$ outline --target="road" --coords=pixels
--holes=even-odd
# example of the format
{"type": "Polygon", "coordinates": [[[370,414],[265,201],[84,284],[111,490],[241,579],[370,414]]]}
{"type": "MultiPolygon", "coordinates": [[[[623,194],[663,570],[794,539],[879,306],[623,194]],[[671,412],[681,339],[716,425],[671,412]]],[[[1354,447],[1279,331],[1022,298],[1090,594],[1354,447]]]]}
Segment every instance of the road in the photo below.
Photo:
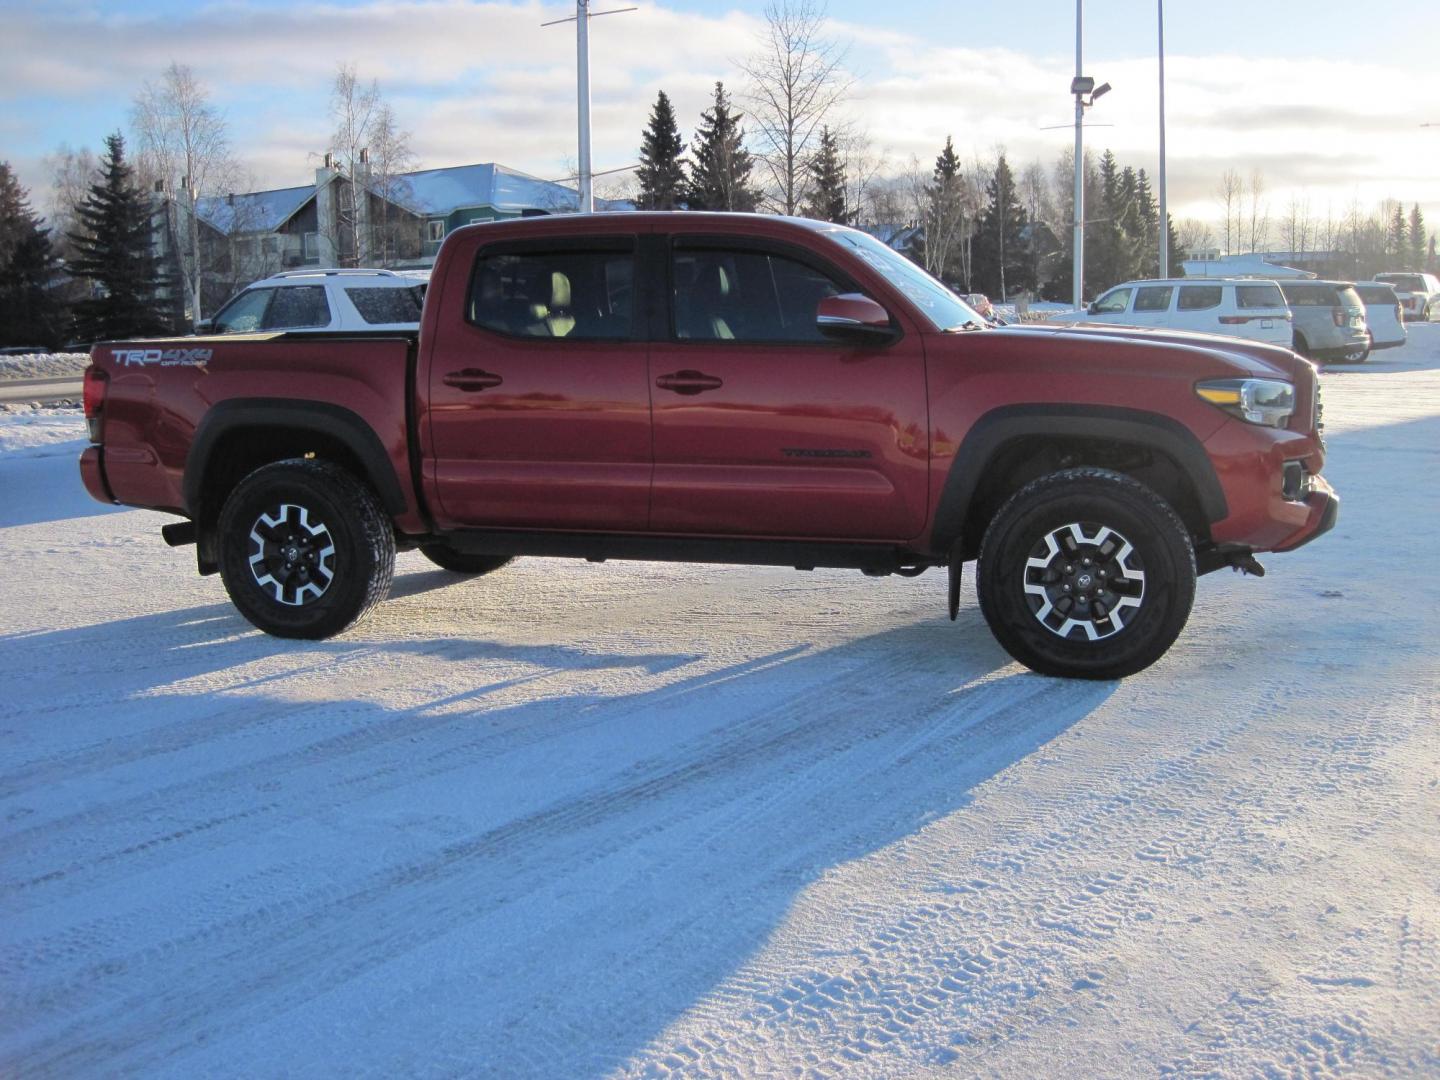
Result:
{"type": "Polygon", "coordinates": [[[1432,571],[1440,518],[1440,325],[1362,368],[1325,375],[1331,477],[1345,499],[1336,532],[1293,554],[1265,558],[1268,576],[1207,575],[1188,629],[1158,666],[1121,683],[1040,679],[1012,665],[987,634],[968,583],[958,624],[946,620],[942,576],[872,581],[854,573],[521,559],[490,578],[459,583],[412,553],[400,556],[394,596],[355,632],[326,643],[286,643],[257,634],[233,612],[217,579],[194,576],[192,553],[163,546],[158,513],[104,509],[77,489],[73,443],[0,458],[0,1075],[31,1077],[357,1076],[614,1077],[1412,1077],[1440,1075],[1440,653],[1440,581],[1432,571]]]}
{"type": "Polygon", "coordinates": [[[0,403],[38,402],[42,404],[52,404],[64,401],[80,401],[83,391],[83,378],[74,376],[61,378],[0,380],[0,403]]]}

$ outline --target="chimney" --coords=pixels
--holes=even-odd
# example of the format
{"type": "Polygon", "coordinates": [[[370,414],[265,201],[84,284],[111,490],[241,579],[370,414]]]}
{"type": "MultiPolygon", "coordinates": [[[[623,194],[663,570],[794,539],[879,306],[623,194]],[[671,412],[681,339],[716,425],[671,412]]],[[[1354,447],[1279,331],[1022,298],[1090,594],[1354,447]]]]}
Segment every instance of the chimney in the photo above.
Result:
{"type": "Polygon", "coordinates": [[[333,168],[333,154],[329,152],[325,152],[323,160],[323,166],[325,169],[329,169],[333,168]]]}
{"type": "Polygon", "coordinates": [[[154,192],[158,194],[163,194],[165,185],[163,180],[156,180],[154,183],[154,192]]]}
{"type": "Polygon", "coordinates": [[[227,205],[233,206],[235,197],[233,192],[227,194],[227,205]]]}
{"type": "Polygon", "coordinates": [[[368,147],[361,147],[359,154],[359,159],[361,164],[368,164],[369,160],[368,147]]]}

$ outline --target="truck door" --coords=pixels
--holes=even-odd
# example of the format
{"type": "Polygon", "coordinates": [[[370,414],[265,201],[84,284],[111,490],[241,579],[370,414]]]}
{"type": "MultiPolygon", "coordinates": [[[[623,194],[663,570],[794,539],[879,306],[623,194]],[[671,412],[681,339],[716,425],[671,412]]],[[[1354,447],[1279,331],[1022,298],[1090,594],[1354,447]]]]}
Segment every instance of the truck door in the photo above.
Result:
{"type": "Polygon", "coordinates": [[[668,255],[669,333],[651,343],[650,376],[654,406],[655,474],[650,528],[662,532],[804,538],[909,539],[921,533],[926,519],[928,460],[924,351],[917,334],[879,345],[829,339],[816,326],[816,306],[822,297],[855,290],[839,271],[808,251],[755,239],[676,237],[668,255]]]}
{"type": "Polygon", "coordinates": [[[652,459],[649,379],[636,295],[636,240],[633,235],[502,242],[479,248],[467,277],[457,267],[447,277],[440,303],[443,314],[429,358],[425,424],[435,504],[442,527],[513,527],[616,531],[643,530],[647,524],[652,459]]]}

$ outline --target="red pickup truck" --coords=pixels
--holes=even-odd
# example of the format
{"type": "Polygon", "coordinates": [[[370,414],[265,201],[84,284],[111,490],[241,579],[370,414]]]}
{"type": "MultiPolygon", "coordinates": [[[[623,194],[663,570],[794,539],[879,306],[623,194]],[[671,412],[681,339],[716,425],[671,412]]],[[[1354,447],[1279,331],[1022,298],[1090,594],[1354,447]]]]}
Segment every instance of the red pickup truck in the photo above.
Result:
{"type": "Polygon", "coordinates": [[[1093,678],[1123,677],[1156,661],[1182,630],[1193,601],[1196,575],[1228,566],[1261,573],[1254,553],[1295,549],[1333,526],[1339,504],[1325,480],[1316,368],[1288,350],[1230,339],[1114,329],[991,328],[954,294],[866,233],[814,221],[748,215],[642,213],[542,218],[467,227],[447,238],[432,275],[418,335],[269,334],[98,344],[84,386],[91,445],[79,465],[93,497],[183,516],[162,531],[171,544],[196,543],[201,574],[218,572],[240,613],[266,633],[316,639],[344,631],[387,594],[396,550],[415,549],[458,574],[484,574],[518,555],[846,567],[877,576],[947,568],[953,619],[963,563],[977,559],[980,608],[1002,646],[1040,673],[1093,678]]]}

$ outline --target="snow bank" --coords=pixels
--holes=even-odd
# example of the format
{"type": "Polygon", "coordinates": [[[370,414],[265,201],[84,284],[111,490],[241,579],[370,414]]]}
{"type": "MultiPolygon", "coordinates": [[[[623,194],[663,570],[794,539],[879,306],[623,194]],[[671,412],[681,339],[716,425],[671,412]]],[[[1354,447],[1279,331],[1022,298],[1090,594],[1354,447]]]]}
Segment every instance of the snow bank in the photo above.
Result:
{"type": "Polygon", "coordinates": [[[89,355],[85,353],[42,353],[0,357],[0,380],[58,378],[73,375],[82,375],[89,363],[89,355]]]}
{"type": "Polygon", "coordinates": [[[77,407],[42,407],[31,404],[19,405],[0,405],[0,458],[29,458],[68,455],[78,456],[88,441],[83,415],[77,407]]]}

